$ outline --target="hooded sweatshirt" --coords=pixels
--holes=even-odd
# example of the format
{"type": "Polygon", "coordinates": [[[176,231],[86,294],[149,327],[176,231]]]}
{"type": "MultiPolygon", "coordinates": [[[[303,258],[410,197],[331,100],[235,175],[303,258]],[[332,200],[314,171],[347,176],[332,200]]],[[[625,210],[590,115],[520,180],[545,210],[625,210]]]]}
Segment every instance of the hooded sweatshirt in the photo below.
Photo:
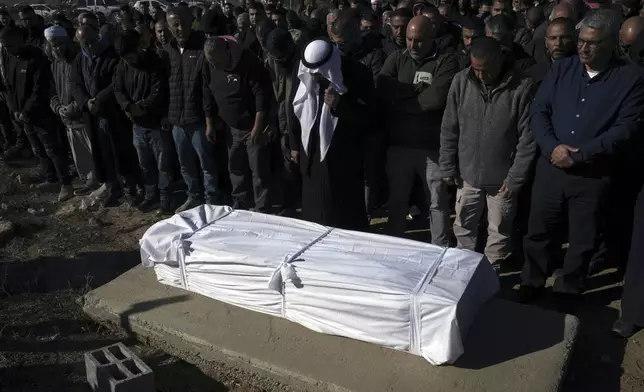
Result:
{"type": "Polygon", "coordinates": [[[270,99],[273,94],[271,80],[268,72],[261,61],[251,52],[236,41],[233,37],[229,37],[226,41],[231,59],[231,67],[225,70],[216,69],[206,62],[203,67],[203,108],[204,112],[213,116],[219,116],[229,127],[245,131],[250,131],[254,124],[256,112],[261,111],[268,112],[271,105],[270,99]]]}
{"type": "Polygon", "coordinates": [[[441,130],[440,164],[443,176],[450,177],[458,175],[469,184],[475,187],[499,187],[505,183],[511,191],[518,191],[525,182],[532,163],[536,156],[536,145],[529,126],[530,106],[535,88],[533,82],[516,69],[510,59],[506,64],[505,71],[498,86],[485,87],[474,75],[470,67],[458,73],[455,77],[449,92],[441,130]]]}
{"type": "Polygon", "coordinates": [[[133,123],[146,128],[159,129],[161,125],[161,119],[168,112],[168,81],[163,64],[154,52],[148,51],[142,55],[138,64],[134,67],[122,59],[116,68],[113,80],[113,86],[116,99],[122,109],[127,113],[131,113],[134,106],[138,106],[145,113],[140,116],[132,116],[133,123]]]}
{"type": "Polygon", "coordinates": [[[435,150],[439,149],[440,131],[440,126],[450,85],[454,76],[459,70],[458,62],[452,53],[439,54],[435,52],[422,60],[414,60],[408,50],[395,52],[387,58],[377,82],[377,91],[380,98],[385,104],[388,111],[386,127],[389,131],[390,145],[409,148],[428,150],[435,150]]]}

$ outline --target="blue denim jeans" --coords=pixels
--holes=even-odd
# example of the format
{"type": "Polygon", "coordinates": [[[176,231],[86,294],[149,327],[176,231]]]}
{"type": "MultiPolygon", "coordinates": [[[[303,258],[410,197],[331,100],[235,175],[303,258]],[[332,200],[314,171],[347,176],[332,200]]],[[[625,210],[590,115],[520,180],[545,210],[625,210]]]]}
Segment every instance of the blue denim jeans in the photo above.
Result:
{"type": "Polygon", "coordinates": [[[223,196],[220,191],[218,185],[218,176],[217,165],[215,157],[215,147],[205,138],[205,125],[200,123],[181,126],[174,126],[172,132],[181,168],[181,173],[188,188],[188,193],[191,198],[198,200],[204,200],[204,189],[206,201],[215,204],[221,204],[223,196]],[[203,173],[203,188],[201,178],[201,173],[203,173]]]}
{"type": "Polygon", "coordinates": [[[145,199],[150,200],[155,200],[157,196],[157,191],[161,200],[168,200],[170,192],[170,157],[172,153],[172,141],[170,133],[161,129],[156,129],[146,128],[135,124],[133,127],[133,142],[137,152],[141,172],[143,177],[145,193],[145,199]]]}

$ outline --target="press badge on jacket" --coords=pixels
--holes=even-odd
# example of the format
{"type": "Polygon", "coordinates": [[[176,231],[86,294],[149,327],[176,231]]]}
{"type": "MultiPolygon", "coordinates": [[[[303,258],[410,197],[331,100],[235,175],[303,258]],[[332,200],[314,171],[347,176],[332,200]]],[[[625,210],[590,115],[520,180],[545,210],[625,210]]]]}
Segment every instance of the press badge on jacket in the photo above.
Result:
{"type": "Polygon", "coordinates": [[[416,72],[414,77],[413,84],[417,84],[421,83],[432,84],[433,77],[432,73],[419,71],[420,72],[416,72]]]}

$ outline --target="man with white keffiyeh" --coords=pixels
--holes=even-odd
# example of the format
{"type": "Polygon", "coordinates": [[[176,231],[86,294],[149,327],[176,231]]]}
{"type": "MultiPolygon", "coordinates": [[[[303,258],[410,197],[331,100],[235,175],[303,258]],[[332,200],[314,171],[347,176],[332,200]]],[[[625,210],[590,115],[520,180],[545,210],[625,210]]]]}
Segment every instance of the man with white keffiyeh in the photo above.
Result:
{"type": "Polygon", "coordinates": [[[366,229],[368,225],[364,202],[363,175],[362,165],[364,140],[368,127],[368,119],[373,115],[371,102],[374,88],[370,70],[356,60],[342,56],[338,48],[326,41],[315,40],[306,45],[297,72],[299,81],[293,101],[293,112],[300,121],[290,128],[290,144],[293,162],[299,162],[302,175],[302,217],[307,220],[330,226],[355,230],[366,229]]]}
{"type": "Polygon", "coordinates": [[[51,49],[52,56],[51,67],[53,82],[50,101],[50,106],[53,112],[58,115],[65,126],[67,135],[75,166],[80,178],[86,183],[79,189],[75,190],[74,195],[85,195],[94,190],[97,186],[92,154],[90,138],[85,120],[82,112],[72,97],[71,87],[70,83],[74,59],[81,49],[72,41],[65,29],[59,26],[51,26],[44,31],[44,35],[51,49]]]}

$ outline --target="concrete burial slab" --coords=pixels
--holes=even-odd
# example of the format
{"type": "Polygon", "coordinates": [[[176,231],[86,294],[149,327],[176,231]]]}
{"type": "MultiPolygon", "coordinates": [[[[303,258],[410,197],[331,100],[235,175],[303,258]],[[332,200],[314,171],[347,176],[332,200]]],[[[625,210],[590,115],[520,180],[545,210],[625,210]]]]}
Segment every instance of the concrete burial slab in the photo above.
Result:
{"type": "Polygon", "coordinates": [[[497,299],[492,300],[482,308],[465,341],[466,354],[453,366],[432,366],[420,357],[354,340],[317,333],[289,321],[239,308],[206,297],[157,283],[154,271],[136,267],[115,280],[87,294],[84,309],[93,319],[111,322],[161,345],[175,355],[220,361],[270,376],[305,391],[400,392],[430,391],[435,392],[542,392],[557,391],[564,378],[566,367],[577,335],[578,321],[575,317],[497,299]]]}

